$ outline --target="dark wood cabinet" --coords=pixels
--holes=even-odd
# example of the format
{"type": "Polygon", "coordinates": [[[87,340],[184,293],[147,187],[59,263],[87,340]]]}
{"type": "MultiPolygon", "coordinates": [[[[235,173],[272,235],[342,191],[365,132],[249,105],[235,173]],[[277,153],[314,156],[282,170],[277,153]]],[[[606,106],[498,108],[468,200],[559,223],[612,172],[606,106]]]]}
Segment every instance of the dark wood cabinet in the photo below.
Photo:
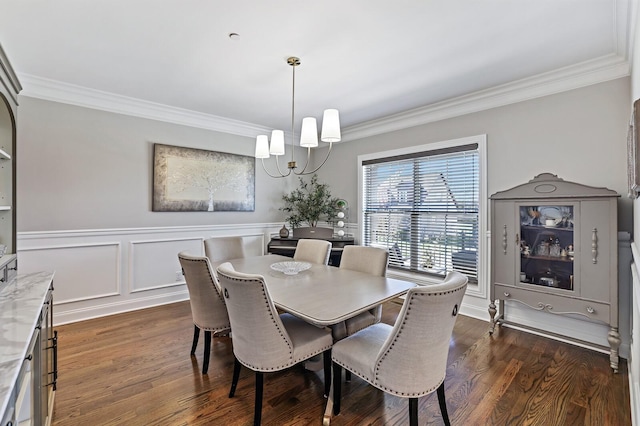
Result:
{"type": "MultiPolygon", "coordinates": [[[[273,237],[268,244],[267,249],[268,253],[282,255],[290,257],[293,257],[299,238],[289,238],[273,237]]],[[[347,245],[354,245],[354,239],[350,237],[337,237],[331,238],[322,239],[332,243],[332,248],[329,261],[329,264],[335,266],[339,266],[343,248],[347,245]]]]}

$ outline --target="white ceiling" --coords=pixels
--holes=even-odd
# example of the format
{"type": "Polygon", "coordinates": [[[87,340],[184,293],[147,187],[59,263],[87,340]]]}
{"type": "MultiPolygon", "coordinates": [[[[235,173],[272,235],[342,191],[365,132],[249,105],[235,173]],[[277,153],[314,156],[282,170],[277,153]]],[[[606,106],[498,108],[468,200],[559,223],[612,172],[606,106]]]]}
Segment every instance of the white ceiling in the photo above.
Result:
{"type": "Polygon", "coordinates": [[[513,90],[529,89],[528,97],[565,89],[567,83],[579,86],[626,75],[629,71],[629,36],[634,27],[630,0],[348,0],[326,0],[310,2],[291,0],[252,1],[186,0],[0,0],[0,41],[22,83],[24,95],[61,99],[73,92],[76,99],[106,99],[105,103],[135,104],[215,122],[222,130],[225,125],[247,128],[236,133],[255,134],[264,128],[290,128],[291,115],[291,67],[285,63],[288,56],[300,56],[302,65],[296,69],[296,123],[309,114],[320,120],[323,108],[338,108],[347,133],[369,128],[384,117],[414,117],[473,100],[501,97],[507,103],[513,90]],[[238,41],[228,38],[231,32],[239,33],[238,41]]]}

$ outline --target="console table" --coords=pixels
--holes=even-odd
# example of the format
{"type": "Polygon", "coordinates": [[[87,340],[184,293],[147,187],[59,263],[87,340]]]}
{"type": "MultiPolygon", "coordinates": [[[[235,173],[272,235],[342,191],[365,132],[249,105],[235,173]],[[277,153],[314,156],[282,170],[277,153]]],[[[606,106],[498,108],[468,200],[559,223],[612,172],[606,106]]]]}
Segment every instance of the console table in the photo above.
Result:
{"type": "MultiPolygon", "coordinates": [[[[290,257],[293,257],[299,238],[289,238],[273,237],[268,244],[267,249],[268,253],[282,255],[290,257]]],[[[339,266],[343,248],[347,245],[354,245],[354,239],[350,237],[334,237],[330,238],[321,238],[332,243],[332,249],[330,255],[329,264],[333,266],[339,266]]]]}

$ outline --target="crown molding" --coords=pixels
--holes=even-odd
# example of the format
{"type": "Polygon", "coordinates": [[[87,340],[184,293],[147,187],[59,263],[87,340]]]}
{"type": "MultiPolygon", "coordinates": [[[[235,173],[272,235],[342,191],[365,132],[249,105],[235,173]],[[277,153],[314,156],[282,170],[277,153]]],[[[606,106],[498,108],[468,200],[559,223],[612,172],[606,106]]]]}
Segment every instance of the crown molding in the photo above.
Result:
{"type": "MultiPolygon", "coordinates": [[[[603,57],[473,93],[345,128],[342,133],[342,141],[354,140],[399,130],[549,95],[627,76],[630,74],[630,65],[626,58],[614,54],[603,57]]],[[[23,83],[23,89],[19,96],[24,96],[166,122],[249,137],[254,137],[258,134],[271,132],[268,128],[250,123],[151,102],[25,74],[20,74],[19,78],[23,83]]]]}
{"type": "Polygon", "coordinates": [[[0,44],[0,80],[13,100],[16,105],[18,104],[18,93],[20,93],[22,89],[20,82],[4,50],[0,44]]]}
{"type": "Polygon", "coordinates": [[[27,74],[19,74],[24,86],[21,96],[29,97],[105,111],[155,120],[249,137],[254,137],[258,134],[272,131],[265,127],[241,121],[152,102],[53,80],[27,74]]]}
{"type": "Polygon", "coordinates": [[[630,64],[624,57],[613,54],[599,58],[498,86],[396,114],[343,129],[342,136],[342,141],[354,140],[426,124],[467,114],[477,112],[579,88],[623,77],[630,75],[630,64]]]}

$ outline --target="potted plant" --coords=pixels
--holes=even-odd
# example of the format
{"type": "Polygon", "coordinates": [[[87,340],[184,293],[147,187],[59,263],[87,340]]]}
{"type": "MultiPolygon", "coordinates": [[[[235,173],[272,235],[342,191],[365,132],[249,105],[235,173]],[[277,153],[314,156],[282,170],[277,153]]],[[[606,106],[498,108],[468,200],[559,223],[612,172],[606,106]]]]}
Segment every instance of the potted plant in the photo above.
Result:
{"type": "Polygon", "coordinates": [[[292,227],[294,231],[294,237],[301,236],[314,236],[324,238],[332,236],[333,232],[332,228],[316,228],[319,220],[323,219],[329,222],[337,217],[337,211],[336,206],[338,199],[332,197],[328,185],[323,183],[319,183],[317,175],[315,173],[308,183],[299,177],[300,182],[298,188],[283,196],[284,205],[280,210],[284,211],[287,215],[286,220],[292,227]],[[310,228],[304,228],[305,225],[310,228]]]}

